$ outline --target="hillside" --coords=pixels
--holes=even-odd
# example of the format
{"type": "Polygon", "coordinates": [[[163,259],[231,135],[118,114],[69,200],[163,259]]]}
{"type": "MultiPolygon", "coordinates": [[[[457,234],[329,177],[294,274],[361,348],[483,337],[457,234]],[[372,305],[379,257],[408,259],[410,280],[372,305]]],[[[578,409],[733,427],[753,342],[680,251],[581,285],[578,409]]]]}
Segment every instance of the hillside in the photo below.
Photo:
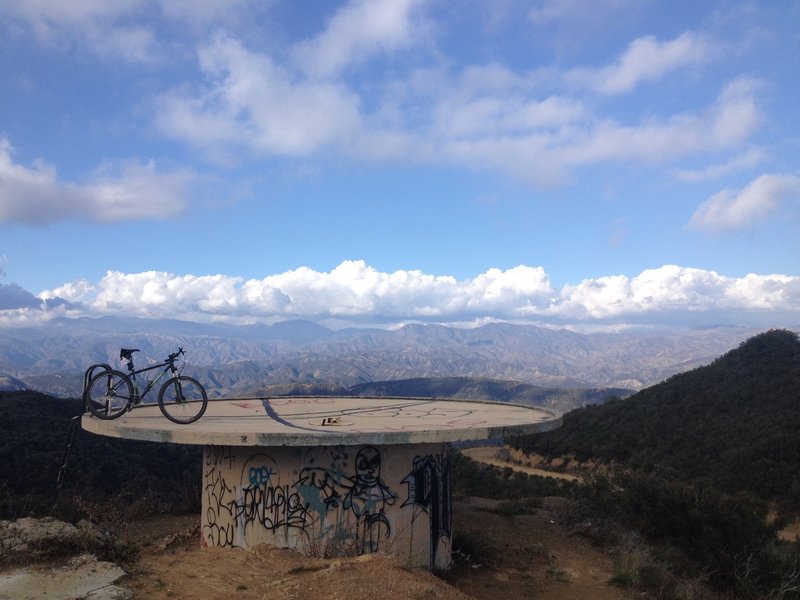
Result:
{"type": "MultiPolygon", "coordinates": [[[[755,336],[705,367],[683,373],[625,399],[579,409],[566,415],[562,429],[518,440],[517,445],[526,452],[546,457],[541,465],[569,462],[574,458],[587,469],[582,503],[590,520],[637,531],[676,570],[706,579],[719,591],[737,598],[800,598],[800,546],[776,538],[777,529],[800,516],[800,447],[797,434],[800,423],[800,341],[794,332],[775,330],[755,336]]],[[[648,567],[632,566],[627,577],[630,582],[649,579],[648,567]]]]}
{"type": "MultiPolygon", "coordinates": [[[[84,509],[101,511],[104,501],[129,502],[140,509],[167,510],[192,510],[199,507],[201,447],[166,445],[90,435],[79,431],[72,450],[61,496],[81,505],[84,509]]],[[[0,392],[0,520],[32,514],[47,514],[57,501],[57,477],[62,464],[71,421],[80,408],[77,400],[64,400],[29,391],[0,392]]]]}
{"type": "Polygon", "coordinates": [[[790,499],[800,507],[800,362],[800,342],[796,333],[783,330],[772,330],[752,338],[708,365],[670,378],[662,383],[641,391],[628,398],[597,406],[590,406],[568,413],[560,430],[524,439],[520,445],[524,450],[548,456],[575,455],[579,460],[596,459],[616,462],[646,471],[672,469],[688,480],[708,483],[732,493],[745,490],[765,499],[790,499]]]}

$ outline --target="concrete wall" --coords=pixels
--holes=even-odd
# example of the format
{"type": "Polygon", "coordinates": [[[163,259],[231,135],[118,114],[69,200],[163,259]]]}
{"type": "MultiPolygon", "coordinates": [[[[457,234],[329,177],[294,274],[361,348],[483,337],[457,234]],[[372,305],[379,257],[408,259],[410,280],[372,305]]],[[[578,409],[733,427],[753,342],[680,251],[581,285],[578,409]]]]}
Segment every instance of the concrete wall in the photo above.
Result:
{"type": "Polygon", "coordinates": [[[261,543],[290,548],[307,555],[326,557],[353,555],[380,551],[403,557],[408,565],[442,569],[449,565],[451,552],[451,501],[450,490],[451,452],[448,444],[412,444],[380,446],[261,447],[207,446],[204,453],[202,536],[204,545],[250,547],[261,543]]]}

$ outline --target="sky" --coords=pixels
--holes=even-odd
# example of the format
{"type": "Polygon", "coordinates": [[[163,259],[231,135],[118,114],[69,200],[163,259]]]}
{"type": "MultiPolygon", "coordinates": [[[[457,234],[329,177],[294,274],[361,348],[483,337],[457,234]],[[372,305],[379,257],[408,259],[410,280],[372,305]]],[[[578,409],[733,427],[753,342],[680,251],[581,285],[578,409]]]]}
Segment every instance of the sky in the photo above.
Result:
{"type": "Polygon", "coordinates": [[[792,327],[800,323],[800,3],[795,0],[386,0],[337,2],[316,0],[83,0],[0,1],[0,326],[22,326],[61,317],[117,315],[239,323],[308,318],[333,327],[360,325],[392,327],[412,322],[473,326],[497,320],[582,330],[729,325],[792,327]]]}

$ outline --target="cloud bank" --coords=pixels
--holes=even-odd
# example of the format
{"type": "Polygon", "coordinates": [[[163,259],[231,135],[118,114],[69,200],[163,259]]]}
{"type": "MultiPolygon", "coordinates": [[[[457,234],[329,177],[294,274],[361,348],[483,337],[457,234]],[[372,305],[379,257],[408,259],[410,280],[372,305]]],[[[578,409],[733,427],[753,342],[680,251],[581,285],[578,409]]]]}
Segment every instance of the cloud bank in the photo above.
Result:
{"type": "Polygon", "coordinates": [[[417,270],[401,270],[390,273],[381,272],[360,261],[345,261],[327,273],[303,267],[256,280],[224,275],[183,275],[154,271],[131,273],[109,271],[99,282],[75,281],[40,294],[33,306],[34,297],[17,286],[0,286],[0,323],[11,325],[55,316],[116,315],[239,323],[264,322],[302,318],[331,324],[390,326],[411,322],[475,325],[489,321],[508,321],[580,328],[634,325],[726,325],[793,326],[800,322],[800,277],[785,275],[753,275],[730,277],[706,270],[670,265],[646,270],[634,277],[619,275],[588,279],[556,290],[544,268],[521,265],[507,270],[493,268],[470,279],[460,280],[448,275],[430,275],[417,270]]]}

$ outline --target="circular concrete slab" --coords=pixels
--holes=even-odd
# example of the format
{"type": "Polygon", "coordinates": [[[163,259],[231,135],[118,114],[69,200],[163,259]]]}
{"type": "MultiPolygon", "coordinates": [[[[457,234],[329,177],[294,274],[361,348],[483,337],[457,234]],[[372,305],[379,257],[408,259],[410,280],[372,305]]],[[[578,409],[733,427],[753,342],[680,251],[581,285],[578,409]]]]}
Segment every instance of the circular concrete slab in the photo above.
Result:
{"type": "Polygon", "coordinates": [[[434,399],[331,397],[275,397],[210,400],[207,411],[199,421],[189,425],[175,424],[165,419],[156,405],[140,406],[118,419],[105,421],[86,414],[82,418],[82,428],[93,433],[115,437],[186,444],[228,446],[295,446],[428,443],[495,439],[513,435],[537,433],[561,427],[562,416],[547,409],[497,403],[434,399]]]}

